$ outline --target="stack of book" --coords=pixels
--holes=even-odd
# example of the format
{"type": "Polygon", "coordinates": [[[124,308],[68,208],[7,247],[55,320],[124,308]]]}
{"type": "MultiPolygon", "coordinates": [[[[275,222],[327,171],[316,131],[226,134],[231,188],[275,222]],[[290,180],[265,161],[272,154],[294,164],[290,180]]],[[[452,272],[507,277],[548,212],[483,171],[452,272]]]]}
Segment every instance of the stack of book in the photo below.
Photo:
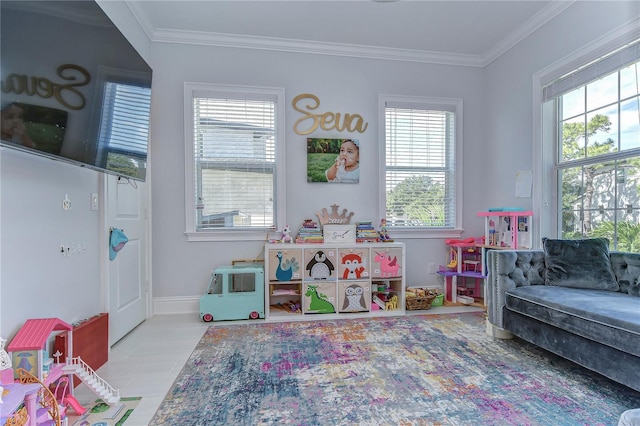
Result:
{"type": "Polygon", "coordinates": [[[309,220],[305,220],[300,229],[297,235],[296,240],[297,243],[323,243],[324,241],[322,230],[316,222],[309,220]]]}
{"type": "Polygon", "coordinates": [[[361,243],[366,242],[378,242],[378,235],[372,224],[369,220],[368,222],[356,222],[356,241],[361,243]]]}

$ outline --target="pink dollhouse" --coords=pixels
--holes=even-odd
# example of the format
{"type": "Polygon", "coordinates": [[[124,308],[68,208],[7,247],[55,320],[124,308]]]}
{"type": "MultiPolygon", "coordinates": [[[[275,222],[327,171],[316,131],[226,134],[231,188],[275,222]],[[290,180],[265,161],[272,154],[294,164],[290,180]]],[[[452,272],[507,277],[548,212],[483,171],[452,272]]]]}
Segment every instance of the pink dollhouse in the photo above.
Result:
{"type": "MultiPolygon", "coordinates": [[[[64,370],[65,364],[57,355],[56,363],[50,356],[47,347],[53,332],[71,332],[73,326],[57,318],[28,319],[6,349],[13,368],[10,377],[12,382],[5,385],[8,392],[0,418],[1,424],[26,424],[20,422],[25,419],[28,426],[33,426],[43,424],[61,424],[61,419],[66,419],[66,403],[70,402],[77,403],[74,397],[66,394],[71,373],[64,370]],[[46,395],[40,396],[40,386],[48,388],[56,381],[55,396],[51,394],[52,400],[47,400],[46,395]],[[37,379],[40,383],[19,380],[21,368],[37,379]],[[24,409],[20,408],[24,400],[24,409]],[[59,401],[54,400],[59,395],[59,401]],[[38,403],[43,408],[38,408],[38,403]],[[59,392],[61,385],[63,390],[59,392]]],[[[71,339],[69,339],[67,351],[71,352],[71,339]]],[[[5,381],[9,377],[3,377],[3,386],[5,381]]],[[[73,389],[68,389],[71,394],[73,389]]]]}
{"type": "MultiPolygon", "coordinates": [[[[61,364],[59,359],[55,362],[47,350],[47,343],[52,333],[59,331],[68,331],[71,337],[73,326],[57,318],[44,318],[42,319],[28,319],[7,347],[7,351],[11,357],[14,370],[18,368],[22,368],[36,377],[41,381],[47,385],[52,383],[63,375],[64,359],[61,364]]],[[[72,340],[70,336],[67,342],[67,356],[70,357],[72,346],[72,340]]]]}

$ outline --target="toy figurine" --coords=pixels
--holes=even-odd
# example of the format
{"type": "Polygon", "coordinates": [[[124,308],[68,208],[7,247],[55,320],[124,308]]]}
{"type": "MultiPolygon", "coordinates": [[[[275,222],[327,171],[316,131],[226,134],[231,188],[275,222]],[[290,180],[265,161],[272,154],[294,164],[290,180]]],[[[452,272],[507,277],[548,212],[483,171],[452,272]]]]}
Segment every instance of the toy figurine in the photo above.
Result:
{"type": "Polygon", "coordinates": [[[8,354],[4,348],[4,343],[5,345],[6,340],[1,337],[0,338],[0,370],[2,370],[7,369],[12,367],[12,363],[11,359],[8,354]]]}
{"type": "MultiPolygon", "coordinates": [[[[0,336],[0,385],[5,385],[10,384],[14,382],[14,372],[12,368],[12,362],[11,358],[4,348],[4,343],[7,341],[0,336]]],[[[2,393],[0,390],[0,398],[2,393]]]]}
{"type": "Polygon", "coordinates": [[[385,218],[382,218],[380,222],[380,226],[378,234],[381,241],[385,241],[390,239],[390,238],[387,231],[387,223],[385,218]]]}
{"type": "Polygon", "coordinates": [[[290,227],[288,225],[284,227],[282,231],[282,239],[281,237],[282,243],[293,243],[293,239],[291,235],[290,227]]]}

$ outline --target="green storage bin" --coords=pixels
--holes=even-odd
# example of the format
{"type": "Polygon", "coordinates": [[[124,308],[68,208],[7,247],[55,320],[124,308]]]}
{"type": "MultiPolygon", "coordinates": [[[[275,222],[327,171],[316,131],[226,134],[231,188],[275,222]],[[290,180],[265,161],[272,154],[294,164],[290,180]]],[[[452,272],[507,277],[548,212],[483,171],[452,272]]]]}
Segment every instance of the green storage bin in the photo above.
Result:
{"type": "Polygon", "coordinates": [[[431,306],[442,306],[444,302],[444,294],[438,294],[434,299],[431,304],[431,306]]]}

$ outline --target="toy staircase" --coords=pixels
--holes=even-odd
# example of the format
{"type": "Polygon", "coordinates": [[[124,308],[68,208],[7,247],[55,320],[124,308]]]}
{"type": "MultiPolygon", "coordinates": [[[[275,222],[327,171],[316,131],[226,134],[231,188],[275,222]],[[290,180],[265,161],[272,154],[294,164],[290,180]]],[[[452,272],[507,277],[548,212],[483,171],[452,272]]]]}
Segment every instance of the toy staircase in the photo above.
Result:
{"type": "Polygon", "coordinates": [[[98,376],[96,372],[79,357],[69,358],[68,357],[64,372],[74,374],[78,377],[98,396],[106,403],[112,406],[118,404],[120,397],[119,390],[115,389],[104,380],[98,376]]]}

